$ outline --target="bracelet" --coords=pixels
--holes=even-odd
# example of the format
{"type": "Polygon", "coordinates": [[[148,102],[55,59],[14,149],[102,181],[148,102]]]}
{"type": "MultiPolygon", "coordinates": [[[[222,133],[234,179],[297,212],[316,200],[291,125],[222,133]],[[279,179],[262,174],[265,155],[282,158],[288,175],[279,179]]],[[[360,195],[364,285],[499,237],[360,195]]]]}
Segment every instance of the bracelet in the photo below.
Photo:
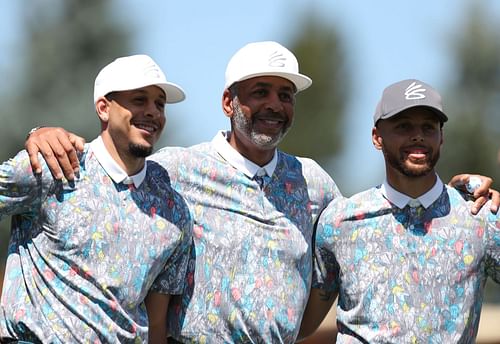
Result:
{"type": "Polygon", "coordinates": [[[31,134],[32,134],[39,129],[43,128],[44,127],[46,126],[38,126],[33,128],[28,132],[28,133],[26,137],[26,140],[28,140],[31,134]]]}

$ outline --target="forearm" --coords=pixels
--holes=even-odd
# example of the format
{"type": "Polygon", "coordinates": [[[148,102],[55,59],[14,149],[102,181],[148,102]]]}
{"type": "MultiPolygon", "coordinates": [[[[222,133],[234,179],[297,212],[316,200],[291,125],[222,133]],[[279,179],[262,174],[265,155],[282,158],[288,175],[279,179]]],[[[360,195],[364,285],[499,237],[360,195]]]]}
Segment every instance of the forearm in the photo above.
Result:
{"type": "Polygon", "coordinates": [[[304,313],[298,338],[298,341],[304,339],[314,333],[320,325],[328,313],[337,297],[337,292],[329,292],[322,290],[312,288],[310,295],[309,300],[304,313]]]}
{"type": "Polygon", "coordinates": [[[166,316],[170,299],[170,295],[157,293],[155,292],[149,292],[145,300],[145,303],[148,315],[148,341],[151,343],[155,343],[164,344],[168,343],[167,338],[168,333],[167,330],[166,316]]]}

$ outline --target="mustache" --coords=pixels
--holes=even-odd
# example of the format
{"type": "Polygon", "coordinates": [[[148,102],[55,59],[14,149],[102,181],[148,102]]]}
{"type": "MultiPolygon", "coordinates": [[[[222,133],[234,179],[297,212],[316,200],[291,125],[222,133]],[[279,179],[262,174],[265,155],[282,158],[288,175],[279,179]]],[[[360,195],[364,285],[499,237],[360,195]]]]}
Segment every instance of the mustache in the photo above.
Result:
{"type": "Polygon", "coordinates": [[[257,119],[264,119],[281,121],[286,122],[288,121],[288,117],[282,114],[277,112],[268,111],[266,112],[260,112],[252,114],[252,119],[256,120],[257,119]]]}
{"type": "Polygon", "coordinates": [[[429,147],[422,145],[409,145],[401,148],[402,151],[422,150],[426,152],[427,153],[433,153],[433,149],[430,147],[429,147]]]}

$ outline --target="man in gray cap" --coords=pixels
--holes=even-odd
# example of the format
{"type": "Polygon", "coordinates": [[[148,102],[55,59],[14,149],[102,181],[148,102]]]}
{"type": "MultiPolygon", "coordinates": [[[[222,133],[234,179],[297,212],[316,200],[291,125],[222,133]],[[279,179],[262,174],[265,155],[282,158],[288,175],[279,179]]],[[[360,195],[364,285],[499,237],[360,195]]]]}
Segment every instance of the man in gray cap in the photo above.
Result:
{"type": "Polygon", "coordinates": [[[192,235],[192,219],[186,202],[170,185],[167,172],[159,164],[145,159],[152,151],[165,125],[164,104],[182,101],[185,94],[180,87],[168,81],[160,68],[148,55],[134,55],[119,58],[104,67],[96,77],[94,91],[95,110],[101,125],[100,135],[84,147],[78,158],[80,177],[71,181],[53,179],[47,166],[43,163],[39,174],[31,172],[28,154],[24,151],[0,165],[0,218],[12,215],[12,229],[0,307],[0,343],[47,343],[166,343],[166,318],[170,297],[183,291],[192,235]]]}
{"type": "Polygon", "coordinates": [[[478,330],[484,286],[488,276],[500,284],[500,216],[492,214],[486,206],[475,217],[469,212],[471,201],[466,201],[455,189],[443,184],[435,170],[443,140],[443,125],[449,119],[443,111],[440,94],[426,83],[413,79],[398,82],[386,88],[375,111],[372,141],[375,148],[383,152],[387,179],[380,185],[346,199],[334,200],[320,217],[316,235],[316,256],[318,263],[310,299],[302,326],[303,333],[308,334],[316,328],[338,295],[337,317],[338,343],[473,343],[478,330]]]}

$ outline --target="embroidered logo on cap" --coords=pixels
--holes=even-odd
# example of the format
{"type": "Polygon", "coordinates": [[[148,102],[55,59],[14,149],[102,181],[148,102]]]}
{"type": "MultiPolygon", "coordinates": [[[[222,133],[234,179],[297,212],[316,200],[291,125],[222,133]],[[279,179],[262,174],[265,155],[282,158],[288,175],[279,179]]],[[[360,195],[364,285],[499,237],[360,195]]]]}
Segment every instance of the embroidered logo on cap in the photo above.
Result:
{"type": "Polygon", "coordinates": [[[154,78],[160,78],[161,74],[161,72],[159,69],[159,68],[154,62],[150,61],[146,67],[145,65],[144,72],[143,70],[145,76],[148,76],[154,78]]]}
{"type": "Polygon", "coordinates": [[[416,84],[416,82],[414,82],[408,86],[405,91],[405,99],[408,100],[422,99],[426,97],[425,94],[422,93],[426,91],[425,87],[424,89],[421,84],[416,84]]]}
{"type": "Polygon", "coordinates": [[[272,67],[283,67],[285,66],[286,58],[283,54],[277,51],[276,51],[270,55],[269,60],[269,66],[272,67]]]}

